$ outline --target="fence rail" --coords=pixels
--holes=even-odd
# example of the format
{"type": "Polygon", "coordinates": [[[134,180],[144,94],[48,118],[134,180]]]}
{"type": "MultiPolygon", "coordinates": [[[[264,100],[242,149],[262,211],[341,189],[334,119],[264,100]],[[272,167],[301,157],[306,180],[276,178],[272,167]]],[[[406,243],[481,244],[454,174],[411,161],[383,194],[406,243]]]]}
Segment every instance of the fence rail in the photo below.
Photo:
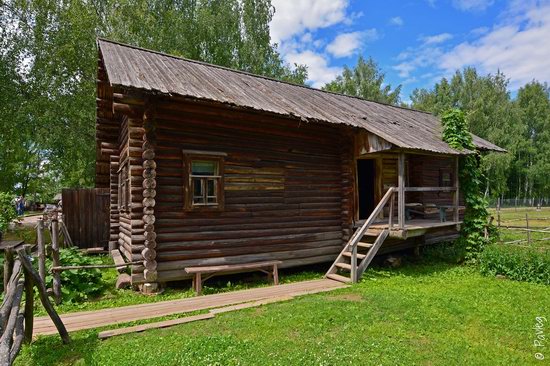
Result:
{"type": "Polygon", "coordinates": [[[57,329],[64,344],[70,343],[70,337],[62,321],[49,300],[45,284],[31,264],[30,245],[16,248],[8,247],[4,249],[4,273],[7,277],[4,288],[4,299],[0,308],[0,366],[11,366],[18,354],[24,341],[32,342],[34,314],[34,295],[35,287],[38,292],[41,302],[57,329]],[[23,299],[24,294],[24,307],[21,311],[23,299]]]}

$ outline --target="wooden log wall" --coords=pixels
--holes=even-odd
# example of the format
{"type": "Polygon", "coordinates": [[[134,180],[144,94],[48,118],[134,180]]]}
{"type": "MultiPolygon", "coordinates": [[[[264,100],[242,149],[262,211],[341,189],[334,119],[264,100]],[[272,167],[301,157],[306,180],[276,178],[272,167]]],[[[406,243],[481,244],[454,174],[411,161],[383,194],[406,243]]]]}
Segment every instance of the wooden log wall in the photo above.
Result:
{"type": "MultiPolygon", "coordinates": [[[[333,260],[340,250],[351,219],[350,202],[343,199],[350,191],[349,182],[351,154],[342,151],[342,146],[352,146],[336,126],[303,123],[207,105],[161,100],[155,103],[156,141],[154,156],[156,168],[156,193],[154,211],[154,230],[156,238],[156,266],[158,282],[188,278],[183,271],[187,266],[239,263],[272,259],[282,260],[285,267],[333,260]],[[226,153],[224,181],[225,206],[223,210],[184,211],[183,173],[183,150],[196,150],[226,153]],[[343,163],[342,155],[348,155],[348,159],[343,163]]],[[[144,160],[140,160],[140,169],[132,168],[132,205],[139,203],[142,210],[142,177],[144,160]]],[[[141,252],[144,248],[143,227],[131,225],[132,259],[141,258],[141,252]]],[[[145,282],[144,266],[133,266],[132,283],[145,282]]],[[[130,125],[130,149],[135,135],[130,125]]],[[[134,217],[133,206],[131,224],[139,222],[140,217],[134,217]]]]}
{"type": "Polygon", "coordinates": [[[96,132],[96,176],[95,180],[96,188],[106,188],[110,189],[109,230],[109,248],[113,249],[117,246],[119,229],[119,216],[117,203],[118,185],[118,174],[120,151],[119,152],[120,141],[120,116],[115,116],[112,106],[113,102],[113,91],[108,80],[101,55],[99,53],[97,91],[97,109],[96,132]]]}
{"type": "Polygon", "coordinates": [[[137,261],[142,259],[142,253],[145,248],[144,226],[143,191],[143,168],[142,147],[144,140],[143,116],[141,113],[141,118],[137,115],[127,119],[127,138],[124,143],[124,147],[121,146],[121,158],[120,165],[126,161],[130,179],[130,194],[128,211],[120,212],[119,225],[119,247],[121,251],[129,261],[137,261]]]}
{"type": "MultiPolygon", "coordinates": [[[[436,187],[440,186],[440,172],[445,172],[450,174],[451,187],[454,185],[454,173],[455,175],[454,157],[450,157],[429,155],[418,155],[412,154],[408,155],[409,173],[409,186],[420,187],[436,187]]],[[[419,202],[427,204],[446,205],[453,205],[453,193],[449,192],[409,192],[406,196],[406,202],[419,202]]],[[[439,219],[439,215],[437,212],[432,214],[429,218],[439,219]]],[[[452,213],[448,211],[447,216],[448,221],[452,219],[452,213]]],[[[460,196],[460,205],[464,205],[463,198],[460,196]]]]}
{"type": "Polygon", "coordinates": [[[110,171],[111,173],[110,158],[111,155],[118,155],[118,150],[119,123],[115,117],[112,109],[113,95],[113,91],[109,84],[106,72],[103,65],[103,61],[99,53],[97,81],[96,130],[96,173],[95,180],[96,188],[110,188],[110,171]]]}

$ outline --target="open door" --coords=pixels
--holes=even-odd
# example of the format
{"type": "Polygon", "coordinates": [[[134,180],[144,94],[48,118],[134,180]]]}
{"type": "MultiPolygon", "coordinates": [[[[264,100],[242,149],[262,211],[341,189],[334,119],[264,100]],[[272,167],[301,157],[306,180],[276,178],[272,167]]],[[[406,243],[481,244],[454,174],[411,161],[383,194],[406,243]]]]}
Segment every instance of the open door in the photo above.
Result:
{"type": "Polygon", "coordinates": [[[375,192],[376,170],[376,166],[375,159],[359,159],[357,162],[357,182],[358,196],[359,220],[367,219],[373,211],[375,207],[375,192]]]}

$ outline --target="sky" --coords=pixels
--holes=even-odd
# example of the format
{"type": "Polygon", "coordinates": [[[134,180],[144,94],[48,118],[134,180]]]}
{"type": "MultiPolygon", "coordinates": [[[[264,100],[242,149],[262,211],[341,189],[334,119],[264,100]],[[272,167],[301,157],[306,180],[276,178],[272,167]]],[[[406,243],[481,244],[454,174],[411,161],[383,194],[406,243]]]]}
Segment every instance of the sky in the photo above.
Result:
{"type": "Polygon", "coordinates": [[[402,85],[401,99],[407,103],[414,88],[430,88],[443,77],[452,76],[456,70],[473,65],[483,74],[503,72],[509,80],[509,89],[513,94],[524,84],[533,80],[550,83],[550,0],[531,1],[471,0],[406,0],[402,1],[350,0],[272,0],[275,12],[271,25],[271,37],[285,61],[291,65],[304,63],[308,68],[308,84],[314,87],[321,87],[341,73],[344,65],[354,66],[359,55],[373,58],[386,75],[386,82],[393,86],[402,85]]]}

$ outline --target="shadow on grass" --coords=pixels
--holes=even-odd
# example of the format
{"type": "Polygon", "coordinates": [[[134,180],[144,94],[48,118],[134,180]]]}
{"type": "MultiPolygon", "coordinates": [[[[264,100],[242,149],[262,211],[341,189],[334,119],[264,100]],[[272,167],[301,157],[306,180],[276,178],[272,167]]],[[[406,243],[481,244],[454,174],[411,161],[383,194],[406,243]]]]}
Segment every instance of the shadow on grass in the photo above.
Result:
{"type": "Polygon", "coordinates": [[[55,365],[89,365],[93,364],[92,356],[101,341],[98,339],[96,331],[86,331],[75,334],[71,334],[71,343],[67,345],[63,344],[58,336],[41,336],[29,346],[24,347],[22,353],[17,359],[24,363],[16,362],[15,365],[27,364],[44,366],[55,365]]]}

